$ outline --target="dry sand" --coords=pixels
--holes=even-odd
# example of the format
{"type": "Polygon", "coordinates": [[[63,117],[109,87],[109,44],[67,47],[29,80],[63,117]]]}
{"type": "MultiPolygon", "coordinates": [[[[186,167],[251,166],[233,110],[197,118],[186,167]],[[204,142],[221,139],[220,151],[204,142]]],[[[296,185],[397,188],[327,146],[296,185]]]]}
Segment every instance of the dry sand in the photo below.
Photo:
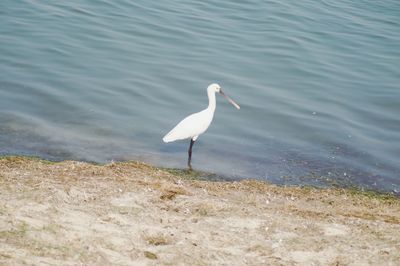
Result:
{"type": "Polygon", "coordinates": [[[0,159],[0,265],[220,265],[400,265],[400,200],[395,198],[378,196],[341,189],[286,188],[255,181],[229,182],[214,182],[189,179],[190,175],[180,174],[134,162],[99,165],[71,161],[55,163],[26,158],[10,157],[0,159]]]}

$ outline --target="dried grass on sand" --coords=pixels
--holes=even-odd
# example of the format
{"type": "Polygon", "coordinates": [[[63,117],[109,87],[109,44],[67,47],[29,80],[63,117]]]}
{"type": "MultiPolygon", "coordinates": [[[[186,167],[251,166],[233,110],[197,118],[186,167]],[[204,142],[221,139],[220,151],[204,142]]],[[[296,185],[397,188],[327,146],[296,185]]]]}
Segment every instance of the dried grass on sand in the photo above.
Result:
{"type": "Polygon", "coordinates": [[[71,161],[54,163],[28,158],[10,157],[0,159],[0,265],[31,264],[74,265],[81,263],[85,265],[179,264],[196,265],[222,264],[229,265],[319,265],[400,264],[400,204],[398,198],[380,197],[339,189],[283,188],[256,181],[228,182],[202,181],[188,178],[188,176],[134,162],[99,165],[71,161]]]}

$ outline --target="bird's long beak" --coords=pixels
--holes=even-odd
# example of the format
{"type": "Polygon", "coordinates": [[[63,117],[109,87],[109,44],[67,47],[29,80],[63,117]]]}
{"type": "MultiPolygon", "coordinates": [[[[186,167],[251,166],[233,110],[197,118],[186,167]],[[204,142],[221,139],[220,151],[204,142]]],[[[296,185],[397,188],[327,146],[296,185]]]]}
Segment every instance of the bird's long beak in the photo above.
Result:
{"type": "Polygon", "coordinates": [[[233,105],[239,110],[240,108],[240,106],[233,100],[227,95],[221,90],[223,89],[220,89],[220,94],[223,96],[233,105]]]}

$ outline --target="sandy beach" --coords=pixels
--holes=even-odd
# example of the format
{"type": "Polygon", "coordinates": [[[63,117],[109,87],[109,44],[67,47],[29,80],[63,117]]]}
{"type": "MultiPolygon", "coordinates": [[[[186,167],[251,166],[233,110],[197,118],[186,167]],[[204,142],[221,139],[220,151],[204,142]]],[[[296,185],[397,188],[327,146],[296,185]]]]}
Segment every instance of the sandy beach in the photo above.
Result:
{"type": "Polygon", "coordinates": [[[224,182],[198,180],[195,173],[157,168],[138,162],[115,163],[104,165],[98,165],[73,161],[54,163],[31,158],[5,157],[0,160],[0,265],[7,265],[400,265],[400,200],[389,196],[358,192],[344,189],[321,189],[277,186],[258,181],[224,182]]]}

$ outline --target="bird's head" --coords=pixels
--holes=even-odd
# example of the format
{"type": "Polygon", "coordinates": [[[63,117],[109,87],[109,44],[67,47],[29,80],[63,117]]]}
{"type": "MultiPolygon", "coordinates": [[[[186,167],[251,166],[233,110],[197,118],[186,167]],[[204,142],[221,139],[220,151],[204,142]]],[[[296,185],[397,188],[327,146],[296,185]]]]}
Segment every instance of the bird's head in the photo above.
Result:
{"type": "Polygon", "coordinates": [[[216,83],[212,83],[214,84],[210,84],[208,87],[208,91],[212,90],[210,91],[217,93],[215,92],[220,93],[221,89],[220,85],[216,83]]]}
{"type": "Polygon", "coordinates": [[[210,92],[215,93],[219,93],[223,96],[233,105],[238,109],[240,109],[240,106],[228,96],[223,92],[220,85],[216,83],[212,83],[214,84],[209,85],[207,89],[210,94],[210,92]]]}

